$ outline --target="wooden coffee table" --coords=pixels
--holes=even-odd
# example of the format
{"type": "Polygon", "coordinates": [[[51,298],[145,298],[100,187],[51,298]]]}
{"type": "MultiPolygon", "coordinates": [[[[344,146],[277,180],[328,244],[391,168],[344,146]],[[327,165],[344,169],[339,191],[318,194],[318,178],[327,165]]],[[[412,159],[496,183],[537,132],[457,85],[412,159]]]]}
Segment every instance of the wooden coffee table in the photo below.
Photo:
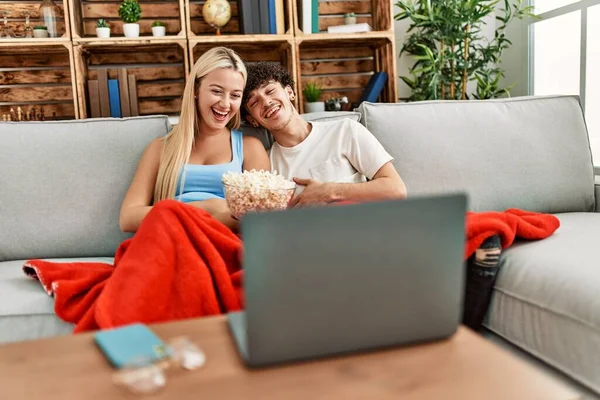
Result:
{"type": "MultiPolygon", "coordinates": [[[[167,372],[167,387],[150,399],[287,399],[401,399],[405,400],[424,399],[464,400],[499,399],[579,399],[578,395],[551,378],[465,328],[461,328],[451,339],[438,342],[257,370],[247,370],[241,362],[229,334],[225,317],[214,317],[157,325],[151,328],[164,340],[186,334],[206,352],[207,362],[203,368],[193,371],[188,371],[172,368],[167,372]]],[[[78,400],[136,398],[113,384],[111,379],[112,370],[94,343],[92,334],[76,335],[0,346],[0,399],[78,400]]]]}

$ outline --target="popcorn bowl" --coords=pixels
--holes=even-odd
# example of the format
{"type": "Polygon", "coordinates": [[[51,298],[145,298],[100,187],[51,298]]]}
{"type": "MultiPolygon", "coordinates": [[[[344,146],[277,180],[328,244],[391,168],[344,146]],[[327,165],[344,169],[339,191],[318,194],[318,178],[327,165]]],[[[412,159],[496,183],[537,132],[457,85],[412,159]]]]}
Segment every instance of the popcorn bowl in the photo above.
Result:
{"type": "Polygon", "coordinates": [[[277,210],[282,210],[286,209],[295,192],[296,188],[260,188],[222,183],[224,184],[225,199],[234,218],[239,219],[245,214],[249,212],[259,212],[277,210]]]}

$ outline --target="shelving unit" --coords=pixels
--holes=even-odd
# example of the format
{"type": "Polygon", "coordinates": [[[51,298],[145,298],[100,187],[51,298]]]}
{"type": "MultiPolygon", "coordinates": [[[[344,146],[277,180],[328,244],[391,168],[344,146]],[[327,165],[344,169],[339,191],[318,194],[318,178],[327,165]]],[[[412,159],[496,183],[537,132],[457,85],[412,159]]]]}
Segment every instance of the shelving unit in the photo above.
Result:
{"type": "MultiPolygon", "coordinates": [[[[10,12],[8,19],[8,25],[17,34],[22,35],[24,30],[24,24],[26,20],[26,14],[30,15],[30,25],[32,28],[36,25],[40,24],[40,18],[39,9],[41,1],[24,0],[12,2],[0,2],[0,24],[3,25],[4,11],[10,12]]],[[[23,43],[29,44],[34,40],[38,42],[52,43],[63,42],[67,43],[71,42],[71,35],[70,20],[68,12],[68,0],[58,0],[54,2],[59,8],[60,14],[57,18],[57,29],[58,37],[50,38],[0,38],[0,45],[13,43],[23,43]]]]}
{"type": "Polygon", "coordinates": [[[45,119],[70,119],[79,118],[75,80],[73,49],[72,45],[63,41],[48,39],[41,41],[34,42],[30,40],[26,48],[20,42],[4,43],[0,46],[0,114],[8,114],[12,108],[16,111],[20,106],[25,113],[35,107],[38,111],[43,107],[45,119]]]}
{"type": "Polygon", "coordinates": [[[89,116],[87,81],[97,79],[97,69],[106,67],[109,79],[116,79],[118,68],[126,68],[128,73],[136,75],[139,115],[163,114],[174,115],[180,110],[180,99],[183,93],[186,78],[190,68],[188,60],[187,45],[185,40],[170,39],[153,42],[142,40],[117,41],[109,43],[102,41],[83,43],[75,46],[78,103],[82,119],[89,116]]]}
{"type": "MultiPolygon", "coordinates": [[[[0,39],[0,99],[0,111],[5,114],[12,105],[47,104],[48,109],[56,113],[56,118],[87,118],[90,114],[87,81],[96,78],[98,68],[107,68],[109,77],[114,80],[118,68],[127,68],[129,74],[136,74],[140,114],[177,114],[186,78],[192,65],[203,52],[216,45],[228,46],[236,51],[248,62],[264,60],[281,62],[292,73],[296,83],[296,104],[303,113],[302,87],[308,82],[317,82],[324,87],[323,100],[334,97],[347,96],[351,104],[358,101],[372,74],[378,71],[388,72],[389,79],[379,101],[395,102],[397,98],[395,79],[396,55],[393,23],[392,0],[341,0],[319,1],[319,34],[304,34],[298,22],[300,0],[284,0],[285,34],[241,35],[238,1],[231,1],[232,17],[220,36],[215,35],[215,30],[205,22],[202,16],[203,0],[139,0],[142,10],[139,39],[122,37],[122,23],[118,17],[119,0],[62,0],[61,8],[67,11],[63,24],[65,30],[61,38],[41,39],[0,39]],[[343,15],[349,12],[357,13],[357,22],[367,22],[374,30],[364,33],[326,34],[327,26],[343,24],[343,15]],[[98,18],[108,19],[111,27],[111,38],[100,39],[95,36],[95,25],[98,18]],[[167,37],[152,37],[150,26],[158,18],[167,26],[167,37]]],[[[34,12],[41,4],[32,0],[21,0],[20,3],[0,3],[0,9],[8,7],[16,14],[23,10],[32,12],[31,25],[35,25],[34,12]]]]}
{"type": "MultiPolygon", "coordinates": [[[[120,0],[70,0],[69,5],[69,11],[72,24],[72,36],[74,42],[97,41],[95,30],[97,20],[101,18],[107,20],[111,28],[111,38],[106,40],[135,40],[139,38],[124,38],[123,33],[122,22],[118,15],[120,0]]],[[[168,40],[175,37],[186,38],[184,0],[173,0],[149,1],[141,0],[140,4],[142,8],[142,17],[139,22],[140,26],[140,37],[150,40],[168,40]],[[165,24],[167,36],[163,38],[152,37],[151,26],[155,20],[160,20],[165,24]]]]}

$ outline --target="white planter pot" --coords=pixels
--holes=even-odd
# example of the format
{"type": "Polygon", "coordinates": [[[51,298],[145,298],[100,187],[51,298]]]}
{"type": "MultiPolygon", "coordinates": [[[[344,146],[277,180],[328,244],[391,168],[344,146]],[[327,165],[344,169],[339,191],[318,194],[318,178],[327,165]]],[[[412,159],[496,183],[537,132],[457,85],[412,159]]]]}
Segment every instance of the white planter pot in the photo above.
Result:
{"type": "Polygon", "coordinates": [[[125,23],[124,25],[123,23],[123,28],[124,36],[133,38],[134,37],[139,37],[139,24],[137,23],[125,23]]]}
{"type": "Polygon", "coordinates": [[[108,27],[96,27],[96,33],[98,38],[110,38],[110,28],[108,27]]]}
{"type": "Polygon", "coordinates": [[[154,26],[156,27],[152,27],[152,33],[154,37],[162,37],[166,35],[166,28],[163,26],[154,26]]]}
{"type": "Polygon", "coordinates": [[[356,17],[344,17],[344,23],[345,25],[356,24],[356,17]]]}
{"type": "Polygon", "coordinates": [[[306,102],[305,105],[305,113],[320,112],[324,112],[325,110],[325,103],[323,102],[306,102]]]}
{"type": "Polygon", "coordinates": [[[49,36],[48,31],[46,30],[39,29],[35,29],[34,28],[33,33],[34,38],[48,38],[49,36]]]}

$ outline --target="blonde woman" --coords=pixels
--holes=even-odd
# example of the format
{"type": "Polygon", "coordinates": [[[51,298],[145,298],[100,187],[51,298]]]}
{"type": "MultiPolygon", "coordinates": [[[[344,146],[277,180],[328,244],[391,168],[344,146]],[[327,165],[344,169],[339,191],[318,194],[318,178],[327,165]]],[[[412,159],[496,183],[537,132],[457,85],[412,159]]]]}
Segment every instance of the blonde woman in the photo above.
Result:
{"type": "Polygon", "coordinates": [[[232,229],[237,225],[225,202],[221,178],[224,172],[256,169],[269,170],[270,166],[267,153],[259,140],[252,137],[243,137],[238,129],[241,123],[240,108],[247,75],[244,64],[235,52],[228,48],[218,47],[205,52],[193,66],[185,86],[179,123],[165,138],[156,139],[148,145],[139,163],[136,173],[123,201],[120,213],[120,226],[123,231],[135,232],[155,202],[166,199],[175,199],[203,209],[232,229]]]}

